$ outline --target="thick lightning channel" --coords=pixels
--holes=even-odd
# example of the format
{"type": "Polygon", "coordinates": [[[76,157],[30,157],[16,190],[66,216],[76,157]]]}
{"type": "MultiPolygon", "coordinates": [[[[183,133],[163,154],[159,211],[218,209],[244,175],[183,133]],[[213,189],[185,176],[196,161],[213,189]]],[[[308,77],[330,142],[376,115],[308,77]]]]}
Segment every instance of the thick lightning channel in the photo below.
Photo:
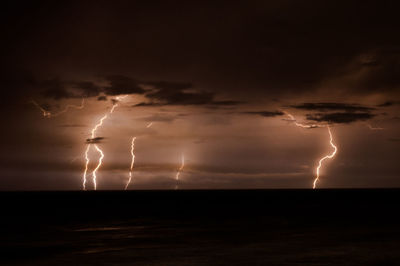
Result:
{"type": "Polygon", "coordinates": [[[134,166],[135,156],[134,152],[135,142],[136,137],[133,137],[131,143],[131,162],[129,174],[129,178],[127,183],[125,187],[125,189],[126,191],[128,187],[131,182],[132,178],[133,166],[134,166]]]}
{"type": "Polygon", "coordinates": [[[330,128],[329,126],[327,127],[329,133],[330,141],[329,141],[332,148],[334,149],[332,153],[323,157],[319,160],[318,165],[316,169],[316,176],[313,183],[313,189],[315,189],[320,177],[320,172],[322,165],[323,162],[328,159],[332,159],[336,154],[337,150],[337,148],[333,142],[333,136],[330,128]]]}
{"type": "MultiPolygon", "coordinates": [[[[124,96],[119,96],[115,98],[117,99],[115,102],[109,112],[104,115],[94,127],[91,131],[91,139],[94,139],[96,136],[96,132],[103,124],[104,120],[106,120],[109,116],[109,115],[113,113],[115,109],[119,104],[120,101],[126,97],[128,96],[126,95],[124,96]]],[[[96,150],[100,155],[96,168],[92,171],[92,178],[94,189],[95,191],[97,188],[97,172],[101,166],[104,156],[104,152],[98,147],[99,146],[94,144],[94,146],[96,150]]],[[[89,153],[92,143],[89,143],[84,156],[86,161],[85,165],[85,169],[83,173],[83,190],[86,190],[87,175],[89,163],[90,163],[89,153]]]]}
{"type": "Polygon", "coordinates": [[[179,183],[179,177],[184,168],[185,164],[185,158],[183,153],[181,156],[181,164],[178,170],[177,171],[175,178],[176,184],[175,189],[178,189],[179,183]]]}
{"type": "Polygon", "coordinates": [[[84,108],[84,104],[85,102],[83,97],[80,105],[68,105],[62,110],[56,113],[51,113],[50,111],[46,110],[36,102],[33,100],[30,101],[36,106],[36,107],[42,111],[42,113],[43,117],[48,118],[56,117],[62,114],[67,112],[68,110],[72,108],[75,109],[82,109],[84,108]]]}

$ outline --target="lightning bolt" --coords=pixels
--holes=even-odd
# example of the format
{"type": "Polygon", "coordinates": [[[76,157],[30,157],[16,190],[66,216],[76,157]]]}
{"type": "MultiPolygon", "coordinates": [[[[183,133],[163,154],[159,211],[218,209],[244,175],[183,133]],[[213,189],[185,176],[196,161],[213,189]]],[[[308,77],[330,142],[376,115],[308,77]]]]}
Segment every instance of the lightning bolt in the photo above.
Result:
{"type": "Polygon", "coordinates": [[[324,161],[327,159],[332,159],[335,155],[337,151],[337,148],[333,142],[333,137],[329,126],[327,126],[330,138],[330,143],[331,147],[335,150],[330,154],[325,156],[320,159],[318,165],[316,169],[316,177],[314,180],[313,185],[313,189],[317,188],[316,187],[316,185],[319,180],[320,174],[320,170],[322,166],[323,161],[324,161]]]}
{"type": "Polygon", "coordinates": [[[180,173],[181,173],[185,165],[185,161],[184,154],[182,154],[181,157],[181,164],[179,169],[178,169],[175,177],[176,183],[175,189],[178,189],[178,185],[180,173]]]}
{"type": "Polygon", "coordinates": [[[283,113],[284,113],[290,118],[286,121],[293,122],[296,126],[309,129],[314,128],[322,127],[324,126],[313,124],[306,124],[298,123],[296,119],[295,119],[293,115],[292,115],[286,111],[283,111],[283,113]]]}
{"type": "Polygon", "coordinates": [[[150,128],[153,124],[153,122],[150,122],[146,127],[146,128],[150,128]]]}
{"type": "Polygon", "coordinates": [[[54,114],[49,111],[46,110],[35,101],[33,100],[31,100],[31,104],[32,102],[36,107],[42,111],[42,113],[43,117],[48,118],[56,117],[62,114],[67,112],[70,108],[79,109],[83,109],[84,107],[84,98],[82,98],[82,100],[81,105],[68,105],[62,110],[54,114]]]}
{"type": "Polygon", "coordinates": [[[132,174],[135,158],[134,149],[135,141],[136,137],[133,137],[131,143],[131,158],[132,156],[131,162],[129,174],[129,179],[125,187],[125,189],[126,191],[132,179],[132,174]]]}
{"type": "Polygon", "coordinates": [[[330,144],[333,149],[334,147],[334,151],[331,154],[327,155],[320,159],[318,165],[316,169],[316,176],[313,182],[313,189],[315,189],[320,177],[320,170],[322,166],[323,161],[327,159],[331,159],[336,155],[337,149],[333,142],[333,136],[330,128],[329,125],[325,125],[307,124],[298,123],[294,116],[289,113],[285,111],[283,111],[290,119],[287,121],[293,122],[296,126],[308,129],[314,128],[327,127],[328,129],[329,134],[330,138],[330,144]]]}
{"type": "MultiPolygon", "coordinates": [[[[116,97],[117,100],[113,105],[109,112],[104,115],[94,127],[91,131],[91,139],[95,138],[96,136],[96,132],[103,124],[104,120],[106,120],[110,114],[112,114],[117,106],[119,105],[118,103],[128,95],[123,95],[125,96],[120,96],[116,97]]],[[[97,146],[99,145],[94,144],[94,146],[96,150],[100,155],[97,166],[96,167],[92,172],[92,177],[94,189],[95,191],[97,188],[97,172],[101,166],[103,161],[104,155],[103,151],[97,146]]],[[[89,163],[90,163],[89,152],[92,144],[90,143],[89,143],[86,150],[85,149],[85,154],[84,156],[86,161],[85,166],[85,168],[83,174],[83,190],[86,190],[87,175],[89,163]]]]}

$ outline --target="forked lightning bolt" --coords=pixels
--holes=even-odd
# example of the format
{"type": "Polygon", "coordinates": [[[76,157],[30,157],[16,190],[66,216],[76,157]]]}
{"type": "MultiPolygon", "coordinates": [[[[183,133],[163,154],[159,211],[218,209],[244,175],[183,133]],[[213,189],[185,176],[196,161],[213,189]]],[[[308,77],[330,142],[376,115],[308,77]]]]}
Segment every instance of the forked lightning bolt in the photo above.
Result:
{"type": "Polygon", "coordinates": [[[184,154],[182,154],[181,157],[181,163],[180,167],[177,171],[175,178],[176,184],[175,189],[178,189],[179,181],[179,177],[181,172],[182,172],[185,165],[185,161],[184,154]]]}
{"type": "MultiPolygon", "coordinates": [[[[104,115],[94,127],[91,131],[91,136],[90,140],[96,138],[96,133],[97,129],[103,125],[103,121],[107,119],[109,115],[113,113],[115,108],[118,106],[120,101],[126,97],[128,96],[127,95],[123,96],[119,96],[115,98],[117,99],[108,113],[104,115]]],[[[104,156],[104,154],[102,150],[97,146],[99,145],[94,144],[94,146],[97,151],[100,155],[97,166],[96,167],[92,172],[94,190],[98,189],[97,188],[97,176],[96,174],[100,167],[101,167],[104,156]]],[[[89,163],[90,163],[89,153],[92,143],[88,143],[88,147],[85,151],[85,158],[86,162],[85,167],[83,174],[83,190],[86,190],[87,175],[89,163]]]]}
{"type": "Polygon", "coordinates": [[[33,100],[31,101],[36,107],[42,111],[42,113],[43,117],[48,118],[56,117],[62,114],[67,112],[70,108],[79,109],[83,109],[84,107],[84,98],[82,98],[82,100],[81,105],[68,105],[62,110],[54,114],[49,111],[46,110],[36,102],[33,100]]]}
{"type": "Polygon", "coordinates": [[[313,189],[317,188],[316,187],[316,185],[319,180],[320,174],[320,170],[322,166],[323,161],[324,161],[327,159],[332,159],[335,155],[337,151],[337,148],[333,142],[333,137],[329,126],[327,126],[330,138],[330,143],[331,147],[335,150],[330,154],[325,156],[319,160],[318,165],[316,169],[316,177],[314,180],[313,185],[313,189]]]}
{"type": "Polygon", "coordinates": [[[127,183],[125,187],[125,189],[126,191],[128,187],[131,182],[132,178],[133,167],[134,165],[135,158],[134,149],[135,141],[136,137],[133,137],[131,143],[131,162],[129,174],[129,178],[127,183]]]}

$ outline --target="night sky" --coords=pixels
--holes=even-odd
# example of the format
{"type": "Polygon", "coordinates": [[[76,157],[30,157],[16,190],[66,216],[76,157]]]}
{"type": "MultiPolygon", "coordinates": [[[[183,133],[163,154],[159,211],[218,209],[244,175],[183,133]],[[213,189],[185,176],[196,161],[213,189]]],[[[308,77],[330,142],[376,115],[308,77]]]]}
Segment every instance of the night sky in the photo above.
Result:
{"type": "MultiPolygon", "coordinates": [[[[311,188],[318,160],[332,152],[327,127],[331,130],[338,151],[334,158],[324,161],[318,188],[399,187],[400,109],[400,24],[397,1],[279,1],[201,1],[36,1],[32,2],[10,1],[4,3],[1,12],[2,37],[1,112],[0,190],[81,190],[85,162],[84,153],[93,127],[116,104],[115,110],[98,130],[96,143],[103,151],[105,156],[98,174],[97,189],[124,189],[131,161],[131,138],[136,136],[134,175],[130,189],[174,189],[176,173],[180,166],[182,153],[185,158],[185,166],[180,175],[179,187],[183,189],[232,188],[311,188]],[[56,114],[71,104],[79,106],[83,98],[85,103],[82,109],[69,108],[67,112],[49,118],[44,116],[34,101],[46,111],[56,114]],[[115,97],[129,95],[118,102],[115,97]],[[296,122],[310,128],[296,127],[296,122]]],[[[88,188],[93,189],[90,173],[97,164],[98,154],[92,149],[88,188]]]]}

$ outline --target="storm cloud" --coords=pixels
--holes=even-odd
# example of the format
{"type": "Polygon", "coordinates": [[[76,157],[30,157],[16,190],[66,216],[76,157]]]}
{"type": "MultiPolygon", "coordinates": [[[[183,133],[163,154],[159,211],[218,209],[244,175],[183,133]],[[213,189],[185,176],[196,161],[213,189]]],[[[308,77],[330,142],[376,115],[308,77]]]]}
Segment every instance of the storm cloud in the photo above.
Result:
{"type": "Polygon", "coordinates": [[[323,112],[330,111],[334,111],[338,110],[348,112],[355,112],[359,111],[362,112],[371,111],[375,109],[373,108],[364,106],[357,104],[335,103],[323,102],[325,103],[304,103],[296,105],[292,105],[291,107],[293,108],[307,110],[313,110],[323,112]]]}
{"type": "Polygon", "coordinates": [[[336,112],[334,113],[327,113],[307,114],[306,116],[307,120],[319,122],[335,123],[339,124],[343,123],[346,124],[358,121],[365,121],[373,118],[376,115],[366,112],[359,113],[349,112],[336,112]]]}

